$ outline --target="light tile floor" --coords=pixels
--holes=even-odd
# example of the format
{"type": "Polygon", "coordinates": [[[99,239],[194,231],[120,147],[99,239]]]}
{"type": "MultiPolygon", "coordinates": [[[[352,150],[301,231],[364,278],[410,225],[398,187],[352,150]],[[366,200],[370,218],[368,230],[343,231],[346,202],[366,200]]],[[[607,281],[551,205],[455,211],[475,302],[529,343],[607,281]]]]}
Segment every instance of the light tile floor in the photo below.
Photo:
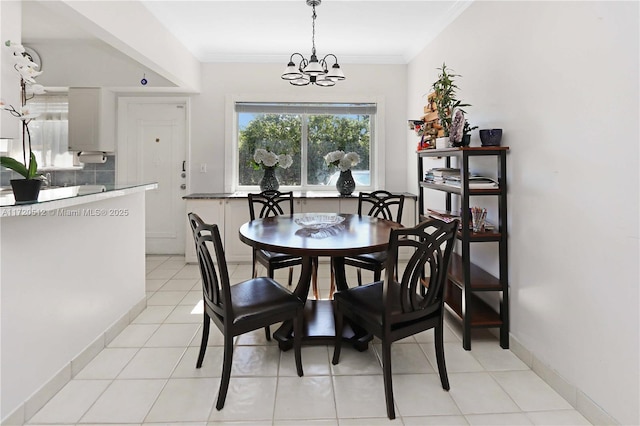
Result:
{"type": "MultiPolygon", "coordinates": [[[[462,349],[458,321],[446,318],[445,353],[451,388],[449,392],[442,391],[436,369],[432,330],[393,345],[394,392],[397,418],[391,422],[386,417],[379,345],[374,342],[366,352],[358,352],[345,345],[339,365],[331,366],[332,346],[303,347],[304,378],[297,378],[292,351],[280,352],[275,341],[267,342],[262,330],[236,338],[231,380],[225,407],[221,412],[214,409],[222,363],[222,336],[213,325],[203,368],[197,370],[195,365],[200,339],[202,309],[198,265],[185,265],[183,257],[147,256],[147,283],[148,307],[32,418],[27,424],[96,425],[100,424],[227,425],[492,425],[588,425],[587,421],[510,351],[501,349],[495,337],[487,332],[474,334],[471,352],[462,349]]],[[[232,283],[251,277],[251,265],[230,264],[232,283]]],[[[320,264],[321,296],[328,297],[329,265],[320,264]]],[[[284,283],[286,270],[280,270],[275,278],[284,283]]],[[[348,277],[356,278],[352,270],[348,277]]]]}

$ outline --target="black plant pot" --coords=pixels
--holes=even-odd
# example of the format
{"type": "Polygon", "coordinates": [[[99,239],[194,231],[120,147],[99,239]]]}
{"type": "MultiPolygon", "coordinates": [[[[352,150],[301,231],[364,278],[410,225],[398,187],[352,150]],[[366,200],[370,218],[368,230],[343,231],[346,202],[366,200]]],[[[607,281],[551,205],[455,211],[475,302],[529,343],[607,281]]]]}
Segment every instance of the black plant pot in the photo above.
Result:
{"type": "Polygon", "coordinates": [[[460,142],[455,142],[451,144],[455,147],[465,147],[470,145],[471,135],[469,134],[465,134],[460,142]]]}
{"type": "Polygon", "coordinates": [[[42,185],[42,180],[38,179],[13,179],[15,180],[10,180],[16,204],[34,202],[38,200],[38,196],[42,185]]]}

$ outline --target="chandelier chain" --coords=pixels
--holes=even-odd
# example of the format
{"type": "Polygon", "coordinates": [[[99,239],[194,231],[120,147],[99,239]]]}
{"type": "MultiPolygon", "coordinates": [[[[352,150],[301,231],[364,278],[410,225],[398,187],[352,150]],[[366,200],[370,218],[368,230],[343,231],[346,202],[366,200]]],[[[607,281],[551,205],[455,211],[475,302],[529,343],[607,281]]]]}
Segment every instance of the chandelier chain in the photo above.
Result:
{"type": "Polygon", "coordinates": [[[313,11],[312,18],[312,54],[314,55],[316,54],[315,41],[315,21],[317,16],[316,13],[315,6],[315,2],[312,6],[313,11]]]}

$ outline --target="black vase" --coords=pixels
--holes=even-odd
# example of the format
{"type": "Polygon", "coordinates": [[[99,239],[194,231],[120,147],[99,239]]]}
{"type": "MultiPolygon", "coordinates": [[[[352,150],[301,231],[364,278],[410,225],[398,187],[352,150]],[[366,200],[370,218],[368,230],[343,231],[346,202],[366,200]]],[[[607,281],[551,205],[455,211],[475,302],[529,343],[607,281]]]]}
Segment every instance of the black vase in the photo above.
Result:
{"type": "Polygon", "coordinates": [[[336,187],[339,193],[343,196],[347,196],[351,194],[355,189],[356,184],[350,169],[345,171],[341,171],[336,183],[336,187]]]}
{"type": "Polygon", "coordinates": [[[262,178],[259,183],[261,191],[274,190],[279,190],[279,183],[275,174],[275,167],[268,167],[264,169],[264,174],[262,178]]]}
{"type": "Polygon", "coordinates": [[[42,180],[38,179],[13,179],[15,180],[10,180],[16,204],[34,202],[38,201],[38,198],[42,183],[42,180]]]}

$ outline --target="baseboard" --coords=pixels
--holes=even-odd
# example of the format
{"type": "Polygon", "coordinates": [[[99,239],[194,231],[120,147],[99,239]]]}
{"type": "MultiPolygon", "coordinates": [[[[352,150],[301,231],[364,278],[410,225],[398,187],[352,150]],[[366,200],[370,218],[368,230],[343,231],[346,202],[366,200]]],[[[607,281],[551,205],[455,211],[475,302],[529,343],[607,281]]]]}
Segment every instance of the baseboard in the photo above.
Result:
{"type": "Polygon", "coordinates": [[[32,417],[75,376],[127,326],[146,308],[146,296],[135,304],[130,310],[117,320],[66,365],[62,368],[48,381],[36,391],[22,404],[0,422],[0,425],[5,426],[23,425],[32,417]]]}
{"type": "Polygon", "coordinates": [[[547,364],[541,361],[537,356],[518,341],[514,336],[510,334],[510,350],[539,376],[543,380],[576,409],[582,415],[590,422],[595,425],[618,425],[621,424],[617,421],[579,389],[564,378],[556,371],[547,364]]]}

